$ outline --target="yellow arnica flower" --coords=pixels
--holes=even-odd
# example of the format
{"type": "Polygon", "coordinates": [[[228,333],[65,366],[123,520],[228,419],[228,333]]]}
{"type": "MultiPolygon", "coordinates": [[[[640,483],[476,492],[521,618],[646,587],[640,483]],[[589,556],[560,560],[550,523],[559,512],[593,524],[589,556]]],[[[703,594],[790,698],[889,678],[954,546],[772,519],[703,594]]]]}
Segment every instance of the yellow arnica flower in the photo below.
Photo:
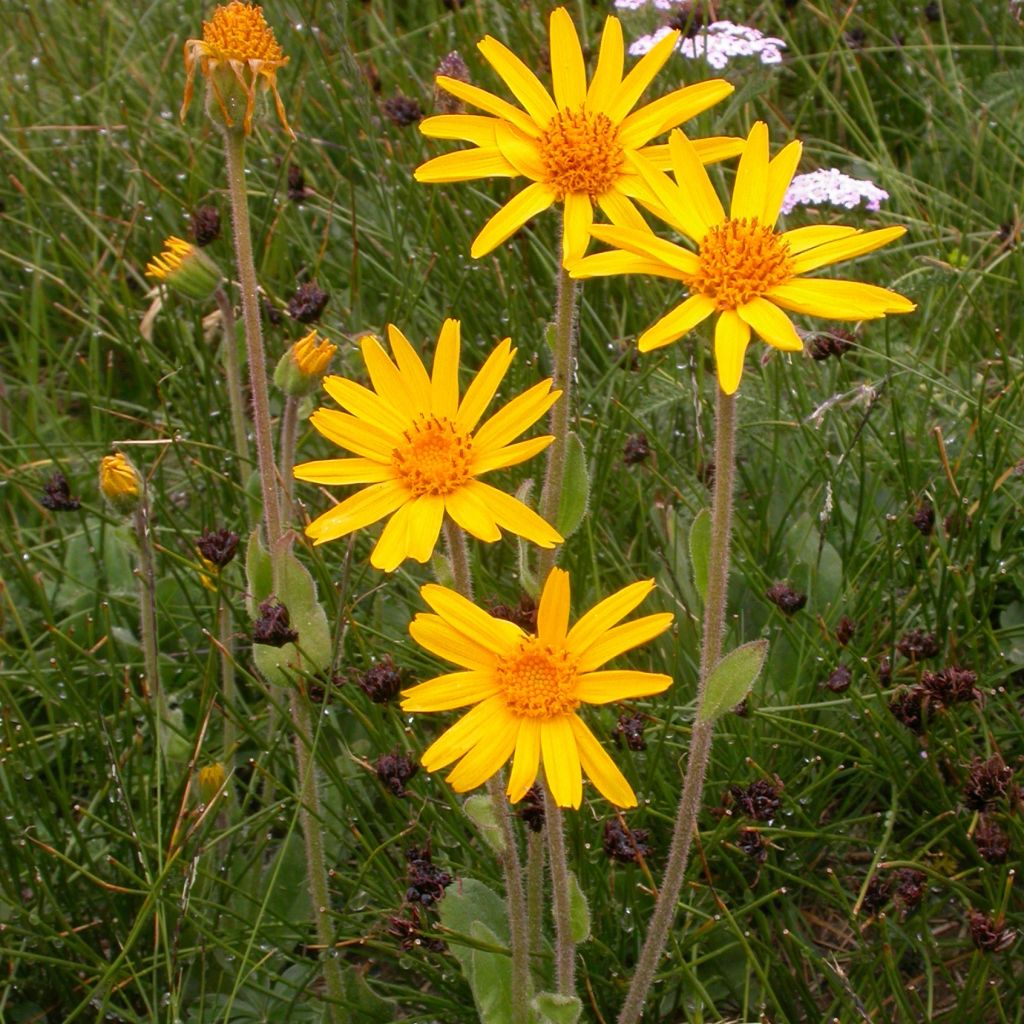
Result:
{"type": "MultiPolygon", "coordinates": [[[[522,105],[522,109],[478,87],[450,77],[438,76],[437,85],[490,116],[459,114],[434,116],[419,124],[425,136],[473,142],[477,148],[436,157],[415,170],[417,181],[432,183],[524,176],[532,181],[489,220],[472,244],[471,256],[480,258],[507,239],[532,217],[558,202],[563,205],[563,261],[566,266],[585,253],[595,203],[612,219],[644,225],[630,198],[647,194],[633,158],[639,151],[660,166],[665,165],[667,146],[646,146],[652,139],[700,113],[733,91],[732,84],[717,78],[674,91],[631,113],[632,109],[672,52],[680,32],[670,32],[623,77],[624,47],[621,25],[614,16],[606,19],[596,70],[588,86],[580,43],[571,18],[564,8],[557,8],[550,16],[550,57],[553,97],[524,63],[499,41],[487,35],[477,46],[522,105]]],[[[716,137],[698,143],[701,158],[709,162],[737,154],[743,140],[716,137]]]]}
{"type": "Polygon", "coordinates": [[[209,297],[217,287],[222,279],[219,269],[210,257],[188,241],[175,236],[165,238],[163,251],[149,261],[146,267],[146,275],[170,286],[188,297],[201,300],[209,297]]]}
{"type": "Polygon", "coordinates": [[[775,228],[783,198],[799,162],[802,144],[793,141],[770,160],[767,125],[758,121],[747,138],[738,167],[730,210],[727,216],[694,147],[681,131],[673,132],[670,141],[671,164],[677,182],[651,167],[642,168],[657,202],[648,205],[663,221],[698,245],[696,253],[629,224],[595,226],[591,233],[619,250],[590,255],[570,268],[571,277],[584,278],[620,274],[652,274],[680,281],[691,295],[638,338],[640,351],[649,351],[677,340],[716,311],[719,315],[715,329],[715,354],[720,387],[727,395],[737,391],[752,328],[766,343],[784,351],[802,351],[803,343],[784,310],[837,320],[862,320],[912,312],[917,306],[894,291],[854,281],[803,278],[807,272],[870,252],[905,234],[900,226],[864,232],[851,226],[813,225],[778,233],[775,228]]]}
{"type": "Polygon", "coordinates": [[[243,129],[246,135],[251,133],[256,94],[259,89],[268,89],[272,92],[278,117],[285,130],[294,138],[276,84],[276,72],[289,62],[264,18],[262,7],[233,0],[216,8],[210,20],[203,23],[203,38],[186,40],[184,48],[184,58],[187,77],[180,117],[184,120],[193,92],[193,81],[197,62],[213,93],[225,125],[232,128],[235,122],[234,100],[238,97],[244,100],[243,129]]]}
{"type": "Polygon", "coordinates": [[[376,338],[365,335],[360,347],[374,390],[336,375],[323,378],[326,392],[348,412],[320,408],[311,416],[311,424],[328,439],[356,454],[357,458],[310,462],[294,467],[297,479],[320,484],[370,484],[312,522],[305,531],[318,544],[338,538],[391,515],[371,556],[373,566],[391,572],[408,557],[424,563],[432,556],[445,514],[478,539],[490,542],[500,539],[502,527],[543,547],[552,547],[563,540],[556,530],[520,501],[478,479],[482,474],[523,462],[547,447],[554,438],[547,436],[509,443],[537,421],[560,396],[547,378],[514,399],[478,427],[479,422],[516,354],[507,338],[491,354],[459,402],[460,324],[451,318],[441,328],[430,376],[408,339],[393,324],[387,327],[394,363],[376,338]]]}
{"type": "Polygon", "coordinates": [[[315,329],[291,346],[282,357],[275,370],[274,381],[285,393],[294,397],[301,397],[307,394],[317,386],[337,351],[337,346],[319,335],[315,329]]]}
{"type": "Polygon", "coordinates": [[[456,791],[463,792],[485,783],[514,755],[507,791],[513,803],[522,798],[535,781],[541,762],[550,791],[558,806],[578,808],[582,797],[581,767],[604,797],[620,807],[636,806],[634,790],[576,712],[582,704],[602,704],[660,693],[672,683],[669,675],[627,670],[600,670],[609,660],[663,633],[673,621],[672,613],[656,613],[620,625],[654,588],[654,580],[638,581],[602,601],[569,628],[570,582],[568,573],[555,567],[548,576],[539,604],[536,636],[515,624],[489,615],[455,592],[432,583],[421,588],[421,596],[436,614],[417,614],[410,626],[410,634],[421,647],[466,669],[430,680],[403,692],[404,711],[435,712],[476,705],[427,749],[421,760],[430,772],[459,761],[447,778],[456,791]]]}
{"type": "Polygon", "coordinates": [[[114,509],[124,514],[135,511],[141,499],[142,481],[137,469],[121,452],[112,455],[104,456],[100,463],[99,474],[99,487],[103,496],[114,509]]]}

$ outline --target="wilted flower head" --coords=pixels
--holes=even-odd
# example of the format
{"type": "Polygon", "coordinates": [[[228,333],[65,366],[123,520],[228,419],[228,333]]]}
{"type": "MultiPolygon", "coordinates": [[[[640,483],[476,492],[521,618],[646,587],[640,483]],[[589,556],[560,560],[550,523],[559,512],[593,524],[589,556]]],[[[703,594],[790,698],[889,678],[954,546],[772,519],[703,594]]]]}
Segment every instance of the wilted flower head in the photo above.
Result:
{"type": "Polygon", "coordinates": [[[146,268],[146,275],[167,285],[186,297],[203,301],[212,294],[222,279],[221,273],[214,261],[196,246],[176,236],[165,238],[163,251],[151,259],[146,268]]]}
{"type": "Polygon", "coordinates": [[[183,49],[187,78],[180,116],[183,121],[192,97],[196,62],[207,81],[210,92],[207,107],[209,113],[219,112],[221,123],[228,128],[235,128],[241,111],[243,132],[247,135],[251,133],[256,94],[260,89],[272,91],[278,117],[286,131],[294,138],[276,84],[276,71],[288,62],[259,6],[234,0],[216,8],[210,20],[203,22],[203,38],[187,40],[183,49]]]}
{"type": "Polygon", "coordinates": [[[142,480],[138,471],[123,453],[105,456],[101,461],[99,472],[99,485],[102,495],[115,510],[123,514],[133,512],[140,504],[142,492],[142,480]]]}
{"type": "Polygon", "coordinates": [[[277,365],[274,375],[274,384],[291,397],[301,397],[311,392],[318,386],[337,350],[337,346],[318,335],[315,328],[287,350],[277,365]]]}

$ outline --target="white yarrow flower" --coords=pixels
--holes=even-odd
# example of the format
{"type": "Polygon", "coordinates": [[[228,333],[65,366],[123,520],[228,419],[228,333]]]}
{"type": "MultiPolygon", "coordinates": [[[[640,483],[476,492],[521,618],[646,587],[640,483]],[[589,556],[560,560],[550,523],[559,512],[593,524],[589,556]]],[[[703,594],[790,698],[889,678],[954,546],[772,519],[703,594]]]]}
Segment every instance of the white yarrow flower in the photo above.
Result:
{"type": "MultiPolygon", "coordinates": [[[[757,29],[725,21],[719,21],[711,24],[691,37],[682,37],[677,45],[679,52],[688,59],[703,57],[714,69],[722,69],[735,57],[758,56],[762,64],[776,64],[782,61],[782,51],[788,45],[782,39],[765,35],[757,29]]],[[[630,54],[636,56],[647,52],[672,30],[666,26],[651,34],[639,37],[629,48],[630,54]]],[[[635,0],[620,0],[632,4],[635,0]]]]}
{"type": "Polygon", "coordinates": [[[798,205],[809,205],[814,206],[826,204],[852,209],[864,201],[866,209],[876,212],[880,207],[880,203],[889,198],[889,193],[868,180],[852,178],[833,167],[795,176],[786,192],[782,202],[781,213],[788,214],[798,205]]]}

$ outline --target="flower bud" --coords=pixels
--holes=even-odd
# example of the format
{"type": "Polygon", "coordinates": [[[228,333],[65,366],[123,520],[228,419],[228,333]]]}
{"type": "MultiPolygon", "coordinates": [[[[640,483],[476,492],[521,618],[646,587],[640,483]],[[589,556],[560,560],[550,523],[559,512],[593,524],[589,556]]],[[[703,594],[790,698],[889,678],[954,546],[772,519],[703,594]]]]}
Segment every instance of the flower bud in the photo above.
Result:
{"type": "Polygon", "coordinates": [[[317,388],[331,360],[337,351],[338,347],[318,335],[315,329],[295,343],[282,357],[274,371],[274,384],[290,397],[303,397],[317,388]]]}
{"type": "Polygon", "coordinates": [[[201,802],[205,805],[211,804],[226,783],[226,773],[224,765],[218,761],[201,768],[197,774],[197,782],[201,802]]]}
{"type": "Polygon", "coordinates": [[[99,487],[103,496],[115,511],[127,515],[135,511],[141,502],[142,496],[142,479],[137,469],[121,452],[106,456],[101,460],[99,472],[99,487]]]}
{"type": "Polygon", "coordinates": [[[169,236],[164,243],[164,250],[147,264],[146,275],[166,284],[184,296],[198,300],[205,300],[213,293],[223,279],[220,269],[211,258],[194,245],[176,236],[169,236]]]}

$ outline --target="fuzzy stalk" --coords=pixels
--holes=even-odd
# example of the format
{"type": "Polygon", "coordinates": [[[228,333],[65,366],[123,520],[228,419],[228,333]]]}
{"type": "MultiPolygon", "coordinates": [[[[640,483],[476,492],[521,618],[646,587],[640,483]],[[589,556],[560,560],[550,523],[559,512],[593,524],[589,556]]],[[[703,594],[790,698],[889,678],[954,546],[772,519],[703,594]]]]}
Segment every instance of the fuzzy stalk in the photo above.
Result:
{"type": "Polygon", "coordinates": [[[555,926],[556,972],[556,989],[561,996],[575,996],[576,954],[572,933],[569,874],[564,833],[564,825],[562,812],[550,792],[549,787],[545,781],[543,788],[545,803],[545,827],[550,868],[555,926]]]}
{"type": "MultiPolygon", "coordinates": [[[[561,397],[553,406],[549,415],[549,430],[555,439],[548,449],[544,483],[539,504],[540,515],[550,524],[555,526],[560,504],[572,414],[575,355],[575,326],[578,285],[562,267],[559,272],[554,328],[553,371],[553,387],[562,391],[561,397]]],[[[542,588],[547,576],[558,560],[559,547],[540,550],[538,584],[542,588]]]]}
{"type": "Polygon", "coordinates": [[[711,514],[712,522],[697,701],[698,718],[693,727],[691,741],[667,864],[645,940],[627,995],[616,1024],[638,1024],[660,960],[666,946],[684,879],[702,800],[703,786],[711,748],[713,726],[699,717],[710,673],[720,659],[724,629],[729,566],[735,460],[736,411],[734,395],[726,395],[719,387],[717,396],[715,447],[715,480],[711,514]]]}
{"type": "Polygon", "coordinates": [[[530,963],[540,953],[542,946],[544,922],[543,906],[544,886],[545,854],[544,837],[541,833],[527,830],[527,864],[526,868],[527,888],[527,923],[530,963]]]}
{"type": "MultiPolygon", "coordinates": [[[[492,776],[486,785],[502,840],[502,850],[499,856],[504,876],[512,963],[511,1024],[528,1024],[531,1019],[530,1002],[531,997],[530,950],[526,897],[523,886],[522,865],[507,798],[498,776],[492,776]]],[[[472,600],[472,581],[465,535],[461,528],[446,516],[444,528],[450,563],[456,590],[468,599],[472,600]]]]}
{"type": "Polygon", "coordinates": [[[239,478],[244,490],[251,474],[248,434],[245,414],[244,399],[233,306],[223,287],[218,286],[214,294],[221,316],[224,369],[227,384],[230,414],[235,451],[238,459],[239,478]]]}

